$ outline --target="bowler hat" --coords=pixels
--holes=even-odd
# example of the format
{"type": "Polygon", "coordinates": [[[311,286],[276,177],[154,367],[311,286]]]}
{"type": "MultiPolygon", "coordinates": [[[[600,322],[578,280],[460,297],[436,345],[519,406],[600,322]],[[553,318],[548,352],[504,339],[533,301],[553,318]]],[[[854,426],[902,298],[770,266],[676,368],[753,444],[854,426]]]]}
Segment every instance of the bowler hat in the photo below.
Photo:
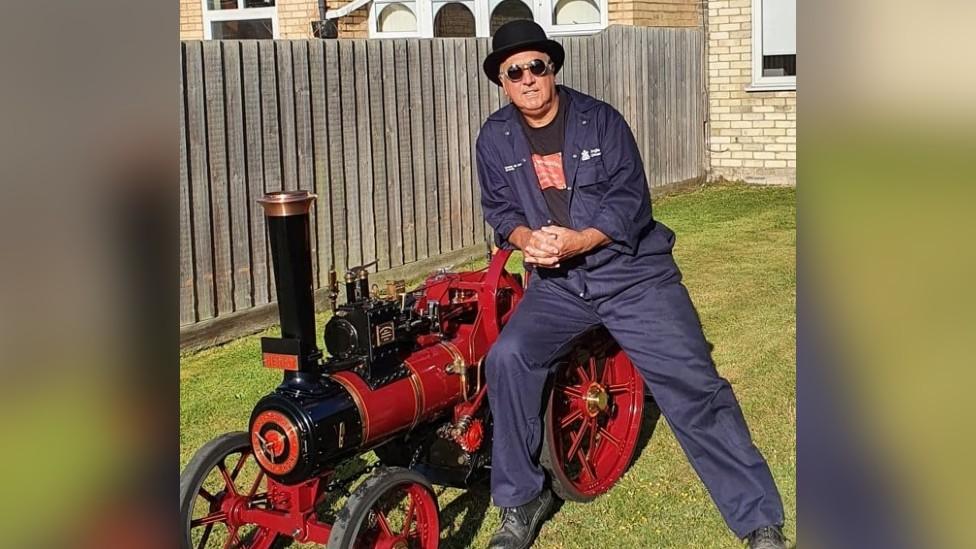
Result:
{"type": "Polygon", "coordinates": [[[499,68],[502,61],[513,54],[518,52],[536,50],[548,54],[554,66],[554,72],[558,72],[563,64],[565,56],[564,48],[558,43],[548,38],[540,25],[530,20],[514,20],[503,25],[497,30],[492,39],[492,51],[485,59],[483,63],[483,69],[488,78],[497,85],[501,85],[499,77],[499,68]]]}

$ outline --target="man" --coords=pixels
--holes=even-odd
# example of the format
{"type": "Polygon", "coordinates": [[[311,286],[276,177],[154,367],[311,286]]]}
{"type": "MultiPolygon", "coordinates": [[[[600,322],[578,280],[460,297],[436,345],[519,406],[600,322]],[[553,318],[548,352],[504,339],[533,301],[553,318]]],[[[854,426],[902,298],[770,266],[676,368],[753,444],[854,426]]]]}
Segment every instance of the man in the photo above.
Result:
{"type": "Polygon", "coordinates": [[[671,254],[675,234],[652,218],[649,193],[640,156],[631,132],[621,115],[607,104],[555,83],[555,75],[564,63],[564,49],[532,21],[513,21],[501,27],[493,37],[493,51],[482,64],[487,77],[502,88],[512,103],[489,116],[477,140],[477,162],[485,219],[494,228],[498,246],[522,249],[525,263],[536,272],[522,301],[488,355],[486,371],[494,429],[491,486],[493,500],[502,510],[502,524],[489,543],[492,549],[528,548],[554,501],[537,458],[541,442],[543,391],[554,360],[566,352],[575,337],[601,324],[606,327],[638,369],[680,443],[732,531],[754,548],[771,549],[784,547],[782,503],[766,462],[755,447],[729,383],[716,372],[696,313],[671,254]]]}

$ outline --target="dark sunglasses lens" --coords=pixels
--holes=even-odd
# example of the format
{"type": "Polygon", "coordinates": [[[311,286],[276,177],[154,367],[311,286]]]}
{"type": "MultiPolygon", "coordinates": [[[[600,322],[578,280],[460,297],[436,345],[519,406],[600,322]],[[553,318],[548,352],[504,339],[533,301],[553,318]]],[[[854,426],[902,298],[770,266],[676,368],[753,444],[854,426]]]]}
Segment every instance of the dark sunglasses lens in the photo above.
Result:
{"type": "Polygon", "coordinates": [[[519,66],[513,65],[508,68],[506,72],[507,76],[511,81],[516,82],[522,78],[523,74],[523,69],[519,66]]]}
{"type": "Polygon", "coordinates": [[[548,71],[548,67],[546,63],[540,59],[536,59],[529,63],[529,70],[536,76],[541,76],[545,75],[548,71]]]}

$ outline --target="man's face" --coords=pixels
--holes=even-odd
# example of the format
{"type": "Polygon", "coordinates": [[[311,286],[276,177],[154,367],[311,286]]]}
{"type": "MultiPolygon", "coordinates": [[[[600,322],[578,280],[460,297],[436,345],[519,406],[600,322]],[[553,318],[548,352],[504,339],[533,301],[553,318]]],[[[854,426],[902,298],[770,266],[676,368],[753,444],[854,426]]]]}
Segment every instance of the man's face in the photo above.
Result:
{"type": "Polygon", "coordinates": [[[537,76],[527,69],[522,71],[522,78],[516,82],[511,82],[505,74],[508,68],[514,64],[523,65],[537,59],[547,63],[551,60],[547,54],[536,51],[525,51],[514,54],[503,61],[500,67],[502,87],[506,94],[521,112],[530,115],[538,115],[544,113],[551,108],[556,93],[555,88],[555,79],[552,71],[548,71],[544,76],[537,76]]]}

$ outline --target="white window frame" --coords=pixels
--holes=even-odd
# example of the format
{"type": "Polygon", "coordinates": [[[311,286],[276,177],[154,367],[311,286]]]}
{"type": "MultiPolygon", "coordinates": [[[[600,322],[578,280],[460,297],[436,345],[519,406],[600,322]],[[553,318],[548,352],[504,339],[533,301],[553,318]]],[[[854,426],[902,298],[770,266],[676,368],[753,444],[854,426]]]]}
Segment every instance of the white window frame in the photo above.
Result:
{"type": "MultiPolygon", "coordinates": [[[[413,4],[400,0],[373,0],[370,4],[368,20],[369,38],[432,38],[434,34],[434,21],[433,4],[432,0],[414,0],[413,4]],[[384,7],[393,3],[400,3],[410,8],[416,8],[417,32],[378,32],[378,17],[384,7]]],[[[601,12],[601,21],[597,23],[572,25],[554,25],[554,9],[559,0],[522,0],[532,12],[534,20],[551,36],[567,36],[593,34],[608,27],[608,0],[594,0],[601,12]]],[[[457,2],[466,5],[474,15],[476,37],[490,37],[491,5],[499,3],[488,0],[467,0],[457,2]]]]}
{"type": "Polygon", "coordinates": [[[567,36],[593,34],[602,30],[608,26],[608,5],[607,0],[594,0],[600,12],[601,19],[598,23],[558,25],[554,22],[554,13],[555,7],[558,3],[558,0],[535,0],[539,6],[539,10],[533,10],[537,15],[536,20],[543,28],[549,36],[567,36]]]}
{"type": "Polygon", "coordinates": [[[763,30],[762,21],[762,0],[752,0],[752,75],[751,84],[747,87],[747,91],[796,91],[796,76],[763,76],[762,34],[763,30]]]}
{"type": "Polygon", "coordinates": [[[431,7],[430,1],[418,0],[409,1],[397,0],[375,0],[370,3],[368,22],[368,30],[370,38],[416,38],[425,37],[421,30],[425,28],[425,22],[431,19],[430,11],[431,7]],[[384,8],[392,4],[400,4],[414,12],[417,23],[416,31],[412,32],[380,32],[378,29],[378,18],[384,8]]]}
{"type": "Polygon", "coordinates": [[[208,4],[208,0],[201,0],[202,8],[204,31],[204,39],[208,40],[212,39],[212,22],[264,19],[271,19],[272,23],[272,38],[277,39],[279,35],[277,12],[277,6],[278,0],[275,1],[275,6],[258,8],[244,8],[245,0],[237,0],[238,5],[238,9],[210,10],[208,4]]]}

